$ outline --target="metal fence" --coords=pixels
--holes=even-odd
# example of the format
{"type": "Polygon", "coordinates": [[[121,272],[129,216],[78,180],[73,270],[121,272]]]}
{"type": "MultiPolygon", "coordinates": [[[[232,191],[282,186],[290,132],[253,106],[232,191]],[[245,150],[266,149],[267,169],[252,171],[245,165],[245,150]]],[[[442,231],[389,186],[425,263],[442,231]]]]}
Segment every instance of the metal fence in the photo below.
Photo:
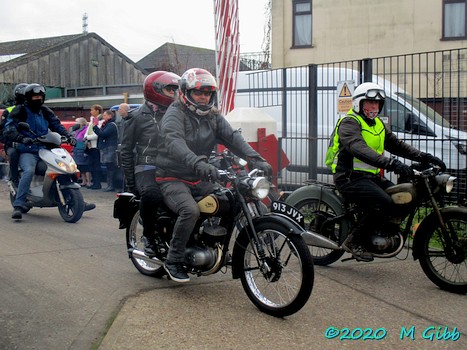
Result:
{"type": "Polygon", "coordinates": [[[387,97],[384,109],[381,114],[382,118],[401,139],[419,149],[434,154],[445,161],[452,175],[457,176],[456,200],[466,198],[467,110],[467,48],[461,49],[367,59],[253,72],[244,72],[247,83],[238,86],[236,107],[260,107],[277,121],[279,152],[285,151],[290,163],[278,175],[278,186],[284,189],[294,189],[310,179],[332,182],[330,173],[323,163],[331,133],[342,111],[341,102],[345,108],[349,91],[337,90],[343,84],[350,90],[363,82],[374,81],[386,90],[387,97]]]}

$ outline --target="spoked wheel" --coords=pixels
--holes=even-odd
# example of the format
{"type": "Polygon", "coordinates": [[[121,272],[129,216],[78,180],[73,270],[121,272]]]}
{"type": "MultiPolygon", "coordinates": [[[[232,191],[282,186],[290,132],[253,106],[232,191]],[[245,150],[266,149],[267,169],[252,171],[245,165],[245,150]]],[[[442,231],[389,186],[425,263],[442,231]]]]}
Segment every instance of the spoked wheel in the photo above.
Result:
{"type": "Polygon", "coordinates": [[[422,269],[430,280],[442,289],[455,293],[467,294],[467,218],[464,212],[455,212],[451,213],[443,214],[443,219],[453,244],[451,248],[447,247],[445,238],[439,225],[429,225],[428,229],[424,232],[422,247],[419,258],[422,269]]]}
{"type": "Polygon", "coordinates": [[[58,208],[60,215],[65,222],[74,223],[78,221],[81,218],[84,211],[85,204],[84,203],[83,197],[79,189],[70,189],[64,189],[62,192],[65,201],[65,205],[62,205],[59,201],[58,208]]]}
{"type": "Polygon", "coordinates": [[[314,282],[314,271],[312,259],[306,245],[300,236],[290,235],[284,227],[273,223],[261,223],[255,227],[265,254],[265,259],[260,259],[254,240],[250,240],[244,230],[236,243],[236,248],[241,250],[239,256],[233,254],[239,258],[242,265],[242,272],[240,276],[243,287],[250,300],[263,312],[276,317],[282,317],[290,315],[300,310],[307,302],[311,294],[314,282]]]}
{"type": "MultiPolygon", "coordinates": [[[[135,214],[132,220],[130,226],[126,230],[126,236],[127,248],[133,248],[137,250],[144,251],[144,245],[141,239],[143,235],[143,228],[140,216],[140,211],[138,210],[135,214]]],[[[136,257],[132,254],[130,254],[130,258],[132,262],[138,271],[144,275],[159,278],[163,277],[166,273],[163,267],[159,264],[150,262],[136,257]]]]}
{"type": "MultiPolygon", "coordinates": [[[[322,235],[339,244],[339,235],[340,231],[339,222],[337,222],[330,224],[327,220],[336,216],[336,213],[333,208],[323,201],[318,199],[308,198],[294,205],[295,208],[297,209],[303,214],[305,223],[305,229],[322,235]]],[[[340,259],[345,252],[342,250],[336,250],[319,247],[309,246],[310,251],[314,262],[316,265],[323,266],[329,265],[340,259]]]]}

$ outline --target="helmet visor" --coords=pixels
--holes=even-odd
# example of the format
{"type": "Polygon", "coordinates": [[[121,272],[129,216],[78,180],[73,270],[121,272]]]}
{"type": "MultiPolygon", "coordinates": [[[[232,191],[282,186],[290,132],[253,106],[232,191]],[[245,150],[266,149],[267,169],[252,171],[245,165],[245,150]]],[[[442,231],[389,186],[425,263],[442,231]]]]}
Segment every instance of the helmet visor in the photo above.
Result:
{"type": "Polygon", "coordinates": [[[378,89],[371,89],[367,91],[365,95],[366,97],[371,99],[375,99],[379,96],[381,99],[385,99],[386,97],[384,90],[378,89]]]}
{"type": "Polygon", "coordinates": [[[34,87],[33,87],[31,91],[33,91],[31,92],[35,94],[39,94],[41,93],[45,94],[45,88],[42,86],[36,86],[34,87]]]}

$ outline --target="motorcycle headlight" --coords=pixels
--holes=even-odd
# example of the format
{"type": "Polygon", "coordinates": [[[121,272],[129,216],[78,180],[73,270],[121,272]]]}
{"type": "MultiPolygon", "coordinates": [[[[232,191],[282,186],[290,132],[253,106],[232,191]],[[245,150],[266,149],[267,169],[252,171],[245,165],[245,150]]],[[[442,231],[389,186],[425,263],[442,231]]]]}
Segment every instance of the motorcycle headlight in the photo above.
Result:
{"type": "Polygon", "coordinates": [[[254,179],[253,178],[253,183],[251,185],[251,194],[256,198],[261,200],[267,197],[268,193],[269,193],[270,187],[269,181],[265,180],[267,179],[263,177],[259,177],[254,179]]]}
{"type": "Polygon", "coordinates": [[[454,182],[456,179],[457,178],[447,174],[443,174],[436,177],[438,184],[444,188],[446,193],[450,193],[452,190],[454,186],[454,182]]]}

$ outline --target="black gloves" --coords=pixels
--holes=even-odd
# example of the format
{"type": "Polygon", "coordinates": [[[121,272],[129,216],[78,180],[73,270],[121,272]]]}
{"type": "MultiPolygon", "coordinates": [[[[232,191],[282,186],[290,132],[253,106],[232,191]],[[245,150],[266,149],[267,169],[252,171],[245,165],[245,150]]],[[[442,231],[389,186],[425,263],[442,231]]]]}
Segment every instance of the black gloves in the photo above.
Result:
{"type": "Polygon", "coordinates": [[[77,142],[77,141],[74,136],[68,136],[67,140],[70,145],[72,146],[76,146],[77,142]]]}
{"type": "Polygon", "coordinates": [[[392,171],[395,173],[405,177],[410,177],[414,175],[412,168],[411,168],[407,165],[396,159],[392,159],[387,168],[387,170],[392,171]]]}
{"type": "Polygon", "coordinates": [[[260,157],[253,157],[249,159],[248,166],[250,170],[257,169],[261,170],[264,172],[265,176],[271,176],[273,171],[272,172],[272,167],[267,161],[260,157]]]}
{"type": "Polygon", "coordinates": [[[25,145],[29,146],[33,144],[33,142],[34,142],[32,138],[27,137],[23,137],[21,142],[25,145]]]}
{"type": "Polygon", "coordinates": [[[197,175],[203,180],[210,181],[214,181],[218,179],[218,171],[216,167],[208,163],[203,160],[201,160],[196,163],[194,167],[195,170],[197,175]]]}
{"type": "Polygon", "coordinates": [[[446,166],[444,162],[439,158],[432,155],[428,153],[423,153],[420,158],[421,162],[430,164],[438,166],[441,170],[442,172],[446,171],[446,166]]]}

